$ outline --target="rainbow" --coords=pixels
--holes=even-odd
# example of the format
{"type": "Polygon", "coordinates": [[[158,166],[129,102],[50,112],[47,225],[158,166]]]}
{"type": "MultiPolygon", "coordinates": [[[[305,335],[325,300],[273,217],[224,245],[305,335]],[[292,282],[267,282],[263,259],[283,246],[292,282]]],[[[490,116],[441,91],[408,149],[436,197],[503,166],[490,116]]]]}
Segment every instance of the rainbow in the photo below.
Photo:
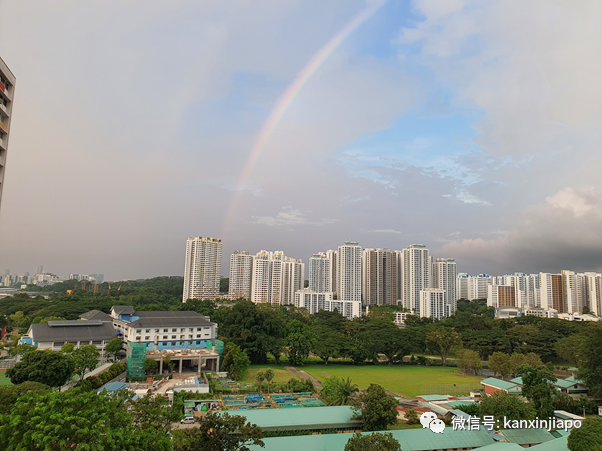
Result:
{"type": "Polygon", "coordinates": [[[282,117],[302,88],[326,60],[341,44],[349,35],[384,5],[385,0],[370,1],[368,6],[354,17],[350,22],[321,49],[315,54],[285,91],[263,125],[252,148],[251,152],[240,174],[237,186],[233,192],[222,231],[223,237],[227,234],[237,206],[239,195],[242,190],[247,179],[251,173],[268,140],[282,117]]]}

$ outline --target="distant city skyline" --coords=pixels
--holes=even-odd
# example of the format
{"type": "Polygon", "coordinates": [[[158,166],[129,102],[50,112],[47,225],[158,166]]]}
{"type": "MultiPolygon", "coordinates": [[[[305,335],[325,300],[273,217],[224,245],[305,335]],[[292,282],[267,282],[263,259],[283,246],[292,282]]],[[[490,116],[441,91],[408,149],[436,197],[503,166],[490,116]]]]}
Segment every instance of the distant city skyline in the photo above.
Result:
{"type": "MultiPolygon", "coordinates": [[[[271,0],[216,2],[106,2],[95,0],[59,3],[34,0],[0,4],[0,56],[17,78],[14,107],[10,115],[10,154],[4,175],[0,216],[0,266],[22,274],[42,264],[55,274],[104,272],[107,281],[182,274],[181,244],[188,236],[218,236],[228,257],[235,250],[278,249],[307,263],[310,256],[354,239],[366,248],[401,250],[413,243],[425,243],[431,255],[456,258],[459,272],[501,274],[515,272],[602,271],[602,180],[599,176],[602,121],[602,86],[599,82],[602,3],[530,2],[455,2],[354,0],[275,2],[271,0]]],[[[229,275],[225,263],[220,275],[229,275]]]]}

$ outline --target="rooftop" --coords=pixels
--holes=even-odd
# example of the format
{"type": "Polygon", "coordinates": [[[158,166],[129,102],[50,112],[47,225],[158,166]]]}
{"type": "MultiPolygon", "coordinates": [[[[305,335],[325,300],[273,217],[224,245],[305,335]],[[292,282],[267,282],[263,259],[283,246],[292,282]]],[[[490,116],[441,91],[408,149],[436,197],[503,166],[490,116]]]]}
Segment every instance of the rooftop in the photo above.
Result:
{"type": "Polygon", "coordinates": [[[256,424],[261,427],[267,429],[327,429],[337,427],[349,426],[357,424],[359,429],[361,422],[358,420],[351,420],[354,415],[352,407],[348,406],[332,406],[328,407],[310,407],[295,409],[261,409],[236,412],[239,415],[245,416],[249,422],[256,424]]]}
{"type": "Polygon", "coordinates": [[[515,387],[518,384],[507,381],[500,379],[490,377],[481,381],[481,384],[490,386],[504,390],[508,390],[515,387]]]}
{"type": "MultiPolygon", "coordinates": [[[[429,429],[394,430],[389,431],[400,444],[403,451],[422,451],[455,448],[459,449],[466,448],[471,449],[493,444],[494,441],[485,430],[470,431],[466,430],[453,431],[453,429],[448,427],[440,434],[435,434],[429,429]]],[[[290,451],[343,451],[347,442],[351,438],[352,434],[323,434],[317,435],[282,437],[264,439],[265,447],[249,446],[252,451],[279,451],[283,450],[290,451]]],[[[294,410],[311,410],[309,409],[290,409],[294,410]]],[[[323,406],[315,409],[325,409],[323,406]]]]}
{"type": "Polygon", "coordinates": [[[46,324],[32,324],[30,329],[32,338],[34,342],[63,342],[86,341],[91,341],[112,340],[116,335],[112,323],[108,322],[93,320],[73,320],[71,321],[50,321],[46,324]]]}
{"type": "Polygon", "coordinates": [[[557,438],[553,440],[543,443],[534,446],[528,449],[538,451],[569,451],[568,449],[567,442],[568,436],[564,436],[566,437],[557,438]]]}
{"type": "Polygon", "coordinates": [[[79,316],[80,319],[85,320],[93,320],[108,321],[112,321],[113,319],[110,315],[103,312],[95,309],[80,315],[79,316]]]}
{"type": "Polygon", "coordinates": [[[133,314],[134,310],[132,306],[112,306],[112,309],[117,315],[122,314],[130,315],[133,314]]]}
{"type": "Polygon", "coordinates": [[[504,435],[509,442],[521,445],[534,444],[540,444],[554,439],[555,437],[548,431],[544,429],[504,429],[499,432],[504,435]]]}
{"type": "Polygon", "coordinates": [[[499,442],[479,448],[478,447],[478,451],[521,451],[525,448],[515,443],[499,442]]]}
{"type": "Polygon", "coordinates": [[[417,396],[417,398],[421,398],[428,402],[443,401],[447,401],[451,398],[450,397],[446,395],[439,395],[436,394],[432,395],[421,395],[417,396]]]}

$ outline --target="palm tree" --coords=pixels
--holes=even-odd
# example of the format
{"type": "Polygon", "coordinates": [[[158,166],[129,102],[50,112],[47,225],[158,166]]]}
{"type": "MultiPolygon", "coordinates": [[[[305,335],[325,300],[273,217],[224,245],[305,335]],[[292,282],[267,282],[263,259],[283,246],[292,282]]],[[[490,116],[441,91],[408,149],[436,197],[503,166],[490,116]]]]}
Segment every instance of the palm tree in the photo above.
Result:
{"type": "Polygon", "coordinates": [[[260,393],[261,393],[261,390],[263,382],[266,378],[266,376],[264,372],[260,371],[258,371],[255,378],[258,384],[260,393]]]}
{"type": "Polygon", "coordinates": [[[336,406],[349,405],[349,404],[355,393],[359,391],[357,384],[353,384],[349,377],[345,380],[344,378],[333,380],[334,384],[325,392],[327,404],[336,406]]]}
{"type": "Polygon", "coordinates": [[[274,370],[270,368],[268,368],[265,372],[264,376],[268,384],[268,395],[270,392],[270,384],[272,380],[275,376],[274,370]]]}

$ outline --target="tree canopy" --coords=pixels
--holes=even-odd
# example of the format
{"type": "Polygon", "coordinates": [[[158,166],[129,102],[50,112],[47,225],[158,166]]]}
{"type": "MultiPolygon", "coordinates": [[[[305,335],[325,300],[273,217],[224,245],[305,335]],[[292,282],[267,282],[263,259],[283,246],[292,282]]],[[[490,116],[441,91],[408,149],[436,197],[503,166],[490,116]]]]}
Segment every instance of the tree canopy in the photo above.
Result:
{"type": "Polygon", "coordinates": [[[401,447],[398,441],[393,436],[391,433],[381,433],[375,432],[370,434],[365,434],[357,433],[352,436],[347,443],[343,451],[401,451],[401,447]]]}
{"type": "Polygon", "coordinates": [[[59,387],[70,381],[75,369],[75,365],[72,358],[62,353],[49,350],[34,350],[23,355],[22,361],[17,363],[13,368],[7,370],[6,374],[13,384],[20,384],[27,381],[36,382],[47,385],[51,387],[59,387]]]}

